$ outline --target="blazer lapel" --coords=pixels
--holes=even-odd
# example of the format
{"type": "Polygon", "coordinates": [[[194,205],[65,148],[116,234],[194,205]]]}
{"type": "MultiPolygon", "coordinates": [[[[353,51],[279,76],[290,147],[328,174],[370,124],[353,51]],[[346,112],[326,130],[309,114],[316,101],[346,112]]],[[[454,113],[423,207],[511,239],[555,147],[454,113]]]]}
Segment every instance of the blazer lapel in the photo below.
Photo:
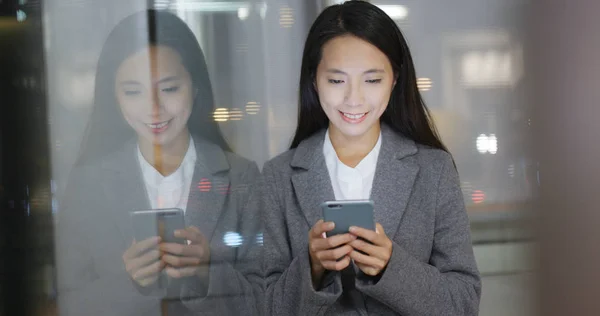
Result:
{"type": "Polygon", "coordinates": [[[322,218],[321,204],[326,201],[335,200],[335,198],[328,171],[322,151],[325,130],[322,130],[301,143],[296,149],[291,163],[292,167],[296,168],[292,177],[292,183],[297,200],[304,215],[311,228],[318,220],[322,218]]]}
{"type": "Polygon", "coordinates": [[[376,171],[371,192],[371,198],[374,202],[375,208],[374,213],[375,221],[382,225],[387,235],[391,238],[394,236],[407,206],[412,191],[413,185],[419,170],[419,166],[406,157],[416,154],[417,148],[414,142],[399,135],[386,125],[382,124],[382,144],[377,164],[376,171]]]}
{"type": "Polygon", "coordinates": [[[103,168],[106,172],[107,181],[103,181],[104,193],[108,201],[113,201],[113,203],[107,203],[108,211],[112,213],[116,225],[123,239],[128,246],[133,237],[132,225],[130,215],[130,211],[149,209],[150,207],[136,152],[137,148],[134,141],[130,141],[121,150],[112,155],[104,161],[103,168]]]}
{"type": "Polygon", "coordinates": [[[192,225],[198,227],[203,234],[208,240],[212,239],[214,232],[224,208],[226,199],[229,193],[230,183],[228,174],[229,166],[226,155],[221,148],[216,145],[207,142],[196,136],[194,142],[196,149],[197,157],[188,200],[186,212],[186,225],[192,225]]]}

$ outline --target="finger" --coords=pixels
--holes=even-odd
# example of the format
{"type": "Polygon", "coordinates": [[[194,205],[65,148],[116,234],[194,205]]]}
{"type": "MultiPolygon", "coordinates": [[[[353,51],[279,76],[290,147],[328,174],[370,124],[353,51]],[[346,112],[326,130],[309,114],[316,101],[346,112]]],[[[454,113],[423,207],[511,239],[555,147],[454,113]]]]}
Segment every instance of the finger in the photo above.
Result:
{"type": "Polygon", "coordinates": [[[358,264],[356,264],[362,272],[370,276],[375,276],[379,274],[381,270],[378,270],[378,269],[368,265],[356,263],[358,264]]]}
{"type": "Polygon", "coordinates": [[[160,252],[157,250],[153,250],[141,256],[136,258],[126,260],[126,270],[131,273],[131,271],[134,271],[139,269],[139,268],[147,266],[157,261],[159,261],[160,257],[160,252]]]}
{"type": "Polygon", "coordinates": [[[186,229],[188,229],[198,234],[203,235],[199,228],[198,228],[194,226],[190,226],[186,229]]]}
{"type": "Polygon", "coordinates": [[[340,271],[344,269],[350,264],[351,260],[351,259],[348,255],[341,260],[339,261],[326,261],[321,263],[325,269],[332,271],[340,271]]]}
{"type": "Polygon", "coordinates": [[[203,247],[196,244],[194,245],[184,245],[172,243],[163,243],[159,245],[159,249],[164,252],[174,255],[182,256],[187,257],[203,257],[204,253],[203,247]]]}
{"type": "Polygon", "coordinates": [[[350,241],[350,246],[355,249],[363,252],[370,256],[380,258],[382,258],[381,253],[384,249],[375,245],[369,243],[363,240],[358,239],[351,242],[350,241]]]}
{"type": "Polygon", "coordinates": [[[324,261],[335,261],[347,255],[354,250],[353,249],[350,245],[345,245],[343,246],[335,249],[317,252],[316,255],[319,260],[324,261]]]}
{"type": "Polygon", "coordinates": [[[150,285],[154,283],[158,280],[158,276],[152,276],[154,277],[145,278],[140,280],[136,280],[136,281],[140,286],[145,287],[150,285]]]}
{"type": "Polygon", "coordinates": [[[364,265],[372,267],[380,270],[384,268],[384,264],[382,260],[378,258],[363,254],[357,251],[352,251],[349,255],[352,260],[354,260],[355,263],[364,265]]]}
{"type": "Polygon", "coordinates": [[[173,235],[177,238],[182,238],[188,240],[189,240],[193,243],[198,244],[205,243],[206,239],[200,231],[200,230],[194,227],[189,227],[185,229],[176,230],[173,235]]]}
{"type": "Polygon", "coordinates": [[[312,232],[311,234],[313,238],[318,238],[322,237],[323,233],[328,232],[334,229],[335,225],[333,222],[324,222],[323,220],[319,220],[313,227],[311,230],[312,232]]]}
{"type": "Polygon", "coordinates": [[[376,223],[376,233],[380,234],[381,235],[385,235],[385,233],[384,229],[382,225],[378,223],[376,223]]]}
{"type": "Polygon", "coordinates": [[[124,259],[133,258],[138,257],[141,253],[145,252],[149,249],[157,246],[159,243],[161,239],[160,237],[152,237],[139,242],[136,242],[130,247],[126,250],[123,256],[124,259]]]}
{"type": "Polygon", "coordinates": [[[313,241],[317,250],[318,251],[322,250],[326,250],[338,247],[347,243],[351,242],[357,238],[351,234],[342,234],[322,239],[318,239],[313,241]]]}
{"type": "Polygon", "coordinates": [[[187,277],[195,275],[198,269],[198,267],[187,267],[183,268],[167,268],[166,271],[167,275],[173,278],[180,278],[187,277]]]}
{"type": "Polygon", "coordinates": [[[142,268],[136,271],[132,276],[133,280],[139,280],[154,276],[155,275],[159,273],[164,267],[164,263],[161,261],[157,261],[157,262],[151,265],[142,268]]]}
{"type": "Polygon", "coordinates": [[[174,267],[178,267],[195,266],[199,265],[202,261],[200,258],[196,257],[182,257],[170,255],[164,255],[162,258],[163,261],[170,266],[174,267]]]}
{"type": "Polygon", "coordinates": [[[351,234],[352,234],[358,237],[361,237],[373,243],[377,244],[376,242],[380,239],[380,235],[374,231],[363,228],[362,227],[352,226],[349,230],[351,234]]]}

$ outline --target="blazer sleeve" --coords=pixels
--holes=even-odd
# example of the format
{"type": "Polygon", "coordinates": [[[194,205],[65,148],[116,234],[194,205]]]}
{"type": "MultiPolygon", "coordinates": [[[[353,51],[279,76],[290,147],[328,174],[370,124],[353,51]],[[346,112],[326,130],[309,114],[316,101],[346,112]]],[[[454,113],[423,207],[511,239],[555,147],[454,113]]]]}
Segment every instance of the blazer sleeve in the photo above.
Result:
{"type": "Polygon", "coordinates": [[[56,245],[55,249],[56,257],[58,301],[61,315],[146,315],[148,311],[158,310],[157,304],[149,296],[144,298],[138,291],[126,271],[101,277],[97,273],[90,243],[89,228],[91,219],[86,217],[90,214],[90,207],[96,205],[103,205],[98,189],[94,184],[94,172],[85,172],[84,167],[75,167],[70,177],[66,194],[61,203],[64,208],[59,209],[57,226],[55,237],[56,245]],[[137,303],[131,304],[134,298],[137,303]]]}
{"type": "Polygon", "coordinates": [[[238,230],[243,239],[242,244],[237,248],[235,262],[211,262],[209,269],[209,278],[207,286],[193,278],[188,279],[183,285],[181,293],[183,302],[187,309],[198,315],[203,315],[208,311],[217,311],[223,315],[262,315],[264,288],[261,267],[262,244],[261,239],[262,227],[260,219],[260,209],[258,205],[258,197],[256,193],[256,183],[260,173],[256,164],[252,162],[242,176],[238,188],[231,188],[237,194],[238,230]]]}
{"type": "Polygon", "coordinates": [[[470,234],[469,221],[459,183],[458,175],[448,154],[443,165],[437,190],[436,215],[434,239],[429,263],[423,263],[404,250],[401,244],[393,243],[392,255],[384,272],[378,279],[362,275],[356,279],[356,287],[365,294],[385,304],[402,315],[478,315],[479,304],[481,292],[481,283],[473,252],[470,234]]]}
{"type": "Polygon", "coordinates": [[[279,186],[274,175],[273,169],[268,162],[263,169],[263,177],[261,178],[263,219],[265,224],[264,243],[264,269],[266,286],[265,315],[324,315],[329,307],[336,302],[342,292],[341,278],[339,272],[327,274],[318,290],[314,288],[312,281],[308,245],[306,245],[304,250],[293,257],[290,241],[293,236],[289,236],[287,227],[294,224],[286,222],[285,209],[275,196],[284,186],[279,186]]]}

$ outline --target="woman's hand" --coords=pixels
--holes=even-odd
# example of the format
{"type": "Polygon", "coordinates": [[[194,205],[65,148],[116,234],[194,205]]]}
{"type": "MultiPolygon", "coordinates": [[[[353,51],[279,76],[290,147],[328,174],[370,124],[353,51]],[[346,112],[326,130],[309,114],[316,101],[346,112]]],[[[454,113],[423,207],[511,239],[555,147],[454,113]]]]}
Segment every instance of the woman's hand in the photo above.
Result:
{"type": "Polygon", "coordinates": [[[160,273],[164,267],[164,263],[160,259],[160,253],[158,249],[152,249],[157,247],[160,241],[160,237],[152,237],[139,242],[134,241],[130,247],[125,251],[122,257],[126,270],[133,280],[142,287],[146,287],[154,283],[158,280],[160,273]]]}
{"type": "Polygon", "coordinates": [[[159,249],[165,253],[162,256],[162,260],[166,265],[166,271],[169,276],[173,278],[180,278],[192,276],[197,276],[202,279],[207,279],[208,275],[210,259],[210,252],[209,243],[197,227],[189,227],[184,229],[175,231],[175,237],[185,239],[191,242],[186,245],[171,243],[161,243],[159,249]]]}
{"type": "Polygon", "coordinates": [[[393,244],[392,242],[385,233],[383,228],[378,222],[376,225],[376,231],[374,231],[358,227],[351,227],[349,232],[353,235],[364,239],[365,240],[356,239],[348,244],[355,250],[350,253],[350,257],[365,274],[372,276],[377,276],[385,269],[391,257],[393,244]],[[366,254],[362,254],[360,251],[364,252],[366,254]]]}
{"type": "Polygon", "coordinates": [[[326,238],[325,233],[333,230],[335,226],[333,222],[324,222],[320,219],[312,228],[309,232],[309,252],[311,264],[311,272],[313,284],[315,288],[320,284],[322,276],[326,270],[339,271],[347,267],[350,263],[350,258],[348,254],[353,251],[353,248],[347,244],[357,238],[350,234],[342,234],[326,238]]]}

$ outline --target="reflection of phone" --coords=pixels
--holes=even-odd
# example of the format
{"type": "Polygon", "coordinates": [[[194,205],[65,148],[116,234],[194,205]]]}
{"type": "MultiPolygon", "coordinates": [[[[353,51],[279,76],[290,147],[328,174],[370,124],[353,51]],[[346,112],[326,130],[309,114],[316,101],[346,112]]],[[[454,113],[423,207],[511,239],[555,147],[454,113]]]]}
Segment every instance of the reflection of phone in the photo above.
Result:
{"type": "Polygon", "coordinates": [[[328,201],[321,204],[323,216],[325,222],[335,222],[335,229],[327,233],[327,237],[335,235],[349,232],[349,228],[352,226],[362,227],[374,231],[375,227],[373,213],[373,202],[369,200],[346,200],[342,201],[328,201]]]}
{"type": "Polygon", "coordinates": [[[160,236],[163,243],[173,243],[186,244],[186,240],[181,238],[176,238],[174,235],[175,230],[184,229],[185,227],[184,214],[183,210],[176,208],[172,208],[170,209],[162,209],[144,210],[131,212],[132,224],[133,227],[135,240],[139,242],[148,238],[160,236]]]}

